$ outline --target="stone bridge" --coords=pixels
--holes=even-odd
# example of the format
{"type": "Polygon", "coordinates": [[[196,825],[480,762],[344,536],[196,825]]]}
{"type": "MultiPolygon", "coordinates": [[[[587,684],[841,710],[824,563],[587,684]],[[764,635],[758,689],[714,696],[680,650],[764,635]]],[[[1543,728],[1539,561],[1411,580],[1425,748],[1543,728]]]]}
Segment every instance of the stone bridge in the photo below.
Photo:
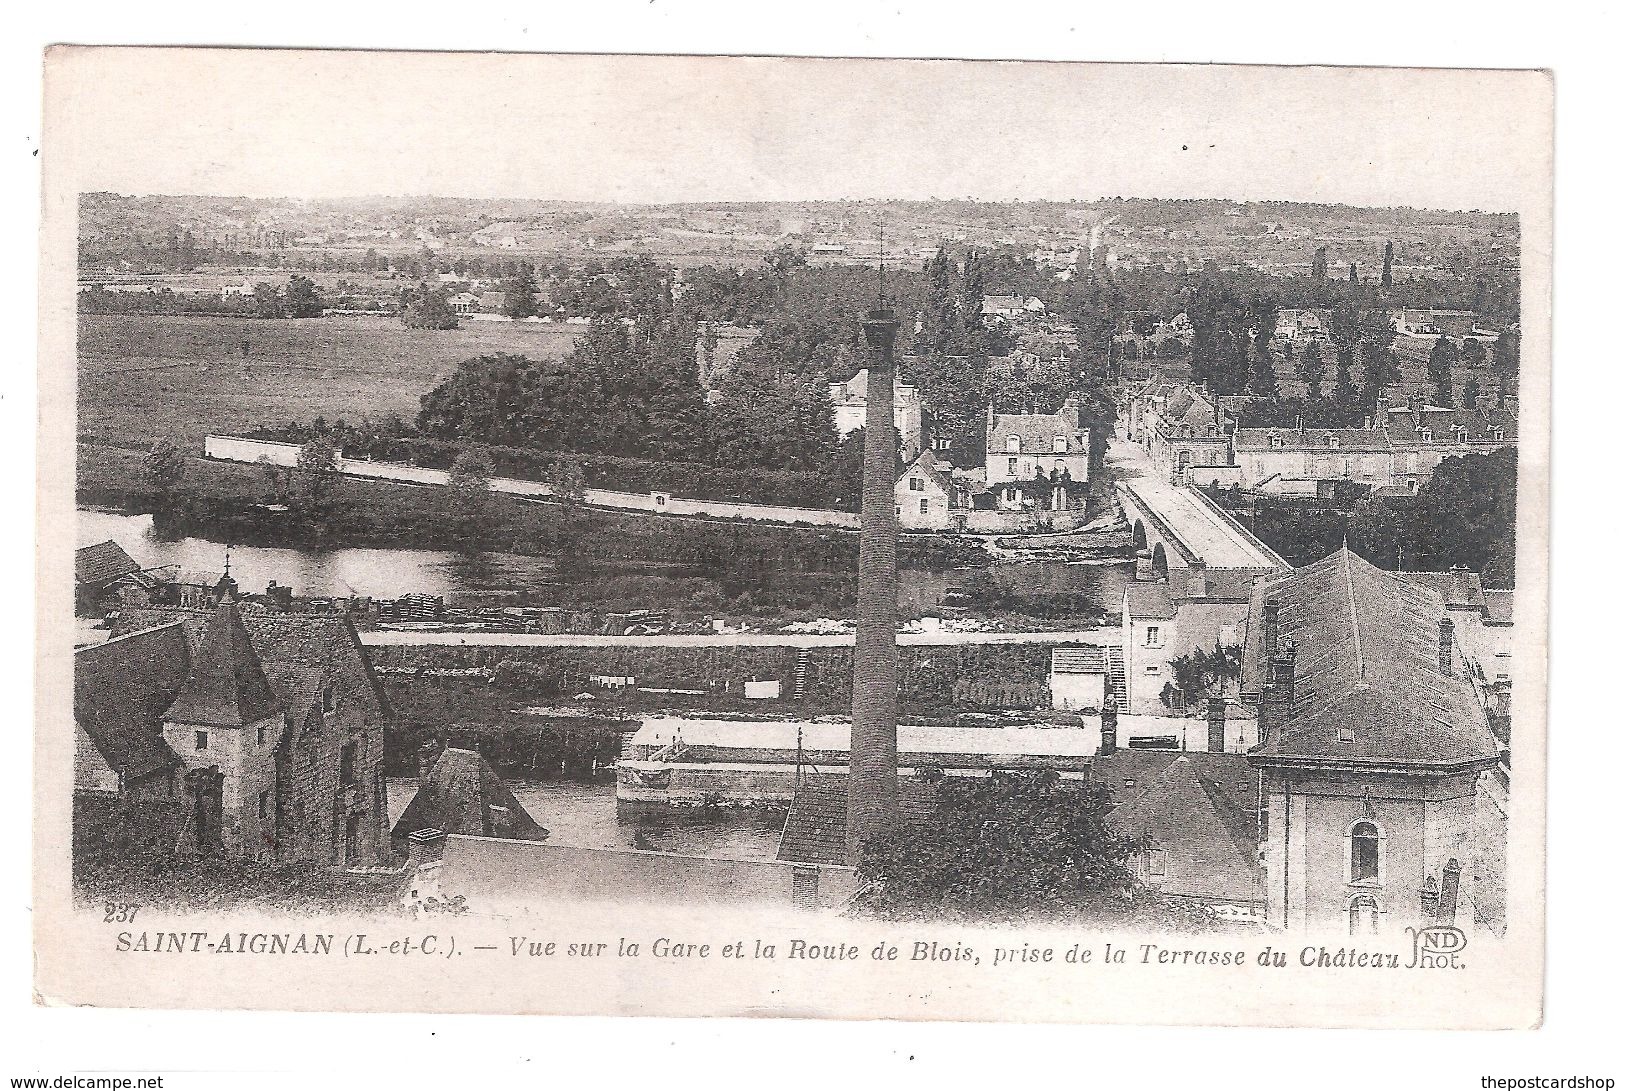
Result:
{"type": "Polygon", "coordinates": [[[1291,567],[1277,554],[1199,490],[1159,481],[1139,480],[1133,483],[1120,483],[1115,487],[1126,523],[1131,529],[1136,552],[1137,574],[1140,578],[1164,578],[1170,570],[1193,567],[1266,569],[1291,567]]]}

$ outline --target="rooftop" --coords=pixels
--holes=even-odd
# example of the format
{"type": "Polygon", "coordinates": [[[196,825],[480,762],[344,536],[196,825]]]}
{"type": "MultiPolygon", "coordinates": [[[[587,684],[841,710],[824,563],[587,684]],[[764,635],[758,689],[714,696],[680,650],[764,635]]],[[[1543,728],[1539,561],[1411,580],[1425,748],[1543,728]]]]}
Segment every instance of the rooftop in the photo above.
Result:
{"type": "Polygon", "coordinates": [[[1291,641],[1296,650],[1294,701],[1283,726],[1251,753],[1263,763],[1306,761],[1366,765],[1449,768],[1494,760],[1499,751],[1482,708],[1466,678],[1439,670],[1439,622],[1447,616],[1444,598],[1424,584],[1377,568],[1345,547],[1311,565],[1276,579],[1258,581],[1252,601],[1243,664],[1243,693],[1260,693],[1263,678],[1262,621],[1264,603],[1271,598],[1279,603],[1279,641],[1291,641]]]}

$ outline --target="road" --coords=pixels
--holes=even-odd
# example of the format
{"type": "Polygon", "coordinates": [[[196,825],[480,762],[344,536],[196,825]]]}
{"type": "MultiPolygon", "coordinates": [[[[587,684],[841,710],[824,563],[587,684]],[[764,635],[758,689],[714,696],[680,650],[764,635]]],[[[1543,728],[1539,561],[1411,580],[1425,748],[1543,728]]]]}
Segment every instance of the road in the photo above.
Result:
{"type": "Polygon", "coordinates": [[[1187,486],[1173,484],[1155,468],[1149,456],[1136,444],[1114,436],[1107,455],[1119,484],[1131,486],[1147,507],[1166,523],[1176,537],[1210,568],[1276,568],[1284,565],[1281,559],[1266,550],[1187,486]]]}
{"type": "MultiPolygon", "coordinates": [[[[359,635],[363,644],[371,646],[498,646],[521,647],[802,647],[806,648],[854,646],[853,634],[752,633],[612,636],[581,634],[544,634],[481,632],[436,632],[401,630],[364,631],[359,635]]],[[[1013,644],[1071,644],[1120,645],[1121,629],[1104,629],[1045,632],[951,632],[899,633],[898,645],[931,646],[1013,644]]]]}

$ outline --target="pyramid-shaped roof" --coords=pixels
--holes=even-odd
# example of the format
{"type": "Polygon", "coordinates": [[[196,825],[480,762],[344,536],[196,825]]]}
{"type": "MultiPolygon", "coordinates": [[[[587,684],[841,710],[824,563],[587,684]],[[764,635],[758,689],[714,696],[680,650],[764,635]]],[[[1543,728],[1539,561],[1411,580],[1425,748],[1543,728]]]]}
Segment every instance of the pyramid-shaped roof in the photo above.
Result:
{"type": "Polygon", "coordinates": [[[191,665],[191,671],[180,693],[163,717],[166,722],[212,726],[241,727],[281,712],[283,706],[269,683],[261,661],[234,602],[222,601],[214,612],[191,665]]]}
{"type": "Polygon", "coordinates": [[[550,833],[533,819],[486,760],[476,751],[448,748],[442,752],[425,782],[421,785],[393,829],[393,837],[406,837],[419,830],[434,828],[446,833],[543,841],[550,833]]]}

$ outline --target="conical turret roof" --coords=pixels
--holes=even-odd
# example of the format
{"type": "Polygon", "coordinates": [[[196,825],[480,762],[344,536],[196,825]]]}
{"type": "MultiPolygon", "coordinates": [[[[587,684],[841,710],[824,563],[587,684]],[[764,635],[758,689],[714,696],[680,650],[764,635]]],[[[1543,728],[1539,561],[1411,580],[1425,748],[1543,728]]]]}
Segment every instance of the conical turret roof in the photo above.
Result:
{"type": "Polygon", "coordinates": [[[235,603],[229,600],[219,603],[200,644],[187,682],[163,718],[169,722],[210,726],[241,727],[279,713],[283,707],[273,691],[235,603]]]}

